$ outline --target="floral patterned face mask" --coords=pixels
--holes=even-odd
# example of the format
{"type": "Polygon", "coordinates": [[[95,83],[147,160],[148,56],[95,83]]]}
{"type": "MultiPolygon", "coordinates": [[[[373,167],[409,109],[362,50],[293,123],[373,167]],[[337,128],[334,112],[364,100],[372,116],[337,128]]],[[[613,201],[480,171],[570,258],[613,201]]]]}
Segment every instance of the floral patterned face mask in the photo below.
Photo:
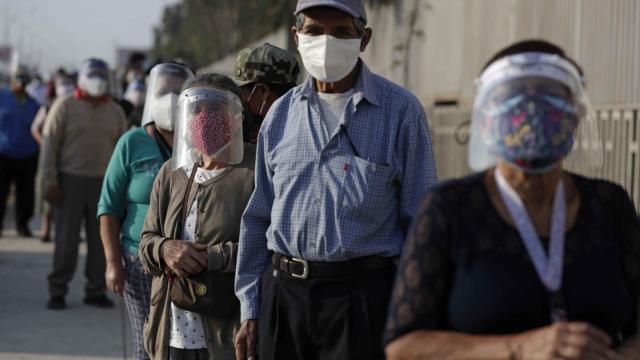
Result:
{"type": "Polygon", "coordinates": [[[577,118],[575,107],[566,100],[560,97],[543,94],[529,95],[518,94],[494,105],[487,113],[487,121],[489,133],[493,144],[492,149],[496,156],[527,173],[542,173],[548,171],[568,155],[572,148],[577,118]]]}
{"type": "Polygon", "coordinates": [[[194,147],[204,155],[213,156],[232,140],[231,118],[226,112],[213,112],[203,111],[196,114],[189,124],[189,128],[191,136],[191,140],[194,147]]]}

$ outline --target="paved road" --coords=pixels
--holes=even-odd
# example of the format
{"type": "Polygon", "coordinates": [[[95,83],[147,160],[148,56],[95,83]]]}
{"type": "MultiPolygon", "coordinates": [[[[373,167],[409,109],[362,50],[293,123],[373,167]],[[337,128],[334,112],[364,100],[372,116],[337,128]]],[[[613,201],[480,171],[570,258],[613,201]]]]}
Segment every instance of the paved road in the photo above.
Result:
{"type": "MultiPolygon", "coordinates": [[[[98,309],[82,304],[84,280],[85,246],[81,245],[81,254],[75,276],[70,287],[70,293],[67,297],[67,309],[60,311],[47,310],[45,306],[48,297],[46,277],[51,268],[53,245],[41,243],[39,239],[18,238],[10,227],[14,220],[6,218],[4,236],[0,238],[0,360],[9,360],[116,359],[123,359],[123,327],[124,305],[116,295],[110,295],[112,299],[116,299],[117,307],[113,309],[98,309]]],[[[127,339],[126,348],[129,359],[131,352],[131,343],[127,339]]],[[[128,319],[124,330],[129,334],[128,319]]],[[[35,221],[32,229],[38,229],[35,221]]],[[[7,213],[13,213],[12,209],[8,209],[7,213]]]]}

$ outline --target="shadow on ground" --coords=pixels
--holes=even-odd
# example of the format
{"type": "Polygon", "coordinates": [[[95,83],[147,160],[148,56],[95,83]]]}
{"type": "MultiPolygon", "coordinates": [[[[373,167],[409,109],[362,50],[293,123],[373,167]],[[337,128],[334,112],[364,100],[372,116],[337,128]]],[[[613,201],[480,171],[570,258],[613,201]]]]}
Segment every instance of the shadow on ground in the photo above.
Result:
{"type": "MultiPolygon", "coordinates": [[[[53,245],[49,243],[42,243],[37,239],[20,238],[13,236],[14,232],[7,229],[4,237],[0,238],[0,309],[0,359],[34,359],[38,360],[79,359],[123,359],[123,327],[124,305],[119,297],[111,294],[111,298],[116,300],[117,307],[113,309],[98,309],[86,306],[82,302],[83,298],[85,253],[84,244],[81,245],[81,254],[75,276],[70,285],[70,292],[67,298],[67,309],[60,311],[52,311],[45,308],[48,295],[46,278],[51,269],[53,245]]],[[[126,343],[127,356],[131,354],[131,343],[129,339],[129,322],[125,319],[126,343]]]]}

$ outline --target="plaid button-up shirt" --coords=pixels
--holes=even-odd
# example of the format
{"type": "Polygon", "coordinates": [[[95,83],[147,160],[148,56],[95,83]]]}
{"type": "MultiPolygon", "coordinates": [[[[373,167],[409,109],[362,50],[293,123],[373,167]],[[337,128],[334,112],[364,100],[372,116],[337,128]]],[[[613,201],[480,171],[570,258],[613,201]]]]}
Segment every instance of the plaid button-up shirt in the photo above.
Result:
{"type": "Polygon", "coordinates": [[[236,278],[236,293],[241,301],[241,320],[258,318],[261,276],[268,264],[270,251],[311,261],[335,262],[373,255],[389,257],[399,255],[408,229],[428,188],[436,183],[436,170],[425,113],[418,99],[402,88],[375,74],[361,61],[360,72],[353,96],[348,100],[340,124],[333,133],[329,133],[322,119],[318,97],[313,78],[293,89],[274,103],[267,115],[260,131],[257,148],[255,190],[242,218],[236,278]]]}

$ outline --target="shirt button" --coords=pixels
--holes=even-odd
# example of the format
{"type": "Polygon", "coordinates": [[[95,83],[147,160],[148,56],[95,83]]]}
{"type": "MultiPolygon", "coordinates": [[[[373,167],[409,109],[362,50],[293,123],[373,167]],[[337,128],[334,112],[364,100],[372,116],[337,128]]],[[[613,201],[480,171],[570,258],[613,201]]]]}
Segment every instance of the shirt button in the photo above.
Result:
{"type": "Polygon", "coordinates": [[[321,205],[320,204],[320,199],[315,199],[314,204],[317,206],[321,205]]]}

